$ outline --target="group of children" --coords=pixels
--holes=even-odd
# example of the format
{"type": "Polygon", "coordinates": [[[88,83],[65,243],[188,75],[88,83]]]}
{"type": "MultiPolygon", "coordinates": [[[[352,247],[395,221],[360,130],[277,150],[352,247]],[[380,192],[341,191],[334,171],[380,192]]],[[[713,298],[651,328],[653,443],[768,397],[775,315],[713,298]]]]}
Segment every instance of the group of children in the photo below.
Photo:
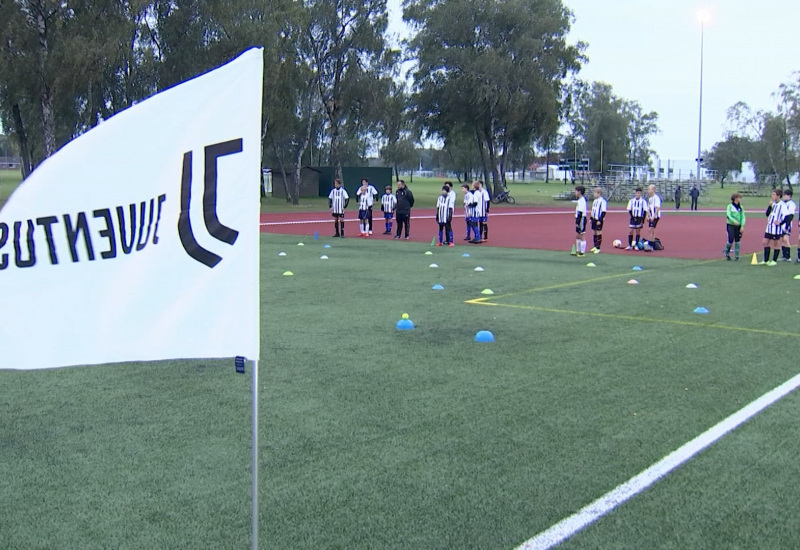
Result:
{"type": "MultiPolygon", "coordinates": [[[[470,184],[463,184],[465,216],[467,234],[464,240],[478,245],[488,239],[488,214],[491,196],[480,181],[476,180],[470,184]]],[[[393,220],[396,216],[398,224],[395,239],[404,238],[409,240],[410,222],[410,209],[414,203],[413,195],[402,180],[398,180],[398,188],[396,194],[392,194],[392,187],[386,185],[384,194],[381,198],[381,210],[384,215],[385,228],[384,235],[392,234],[393,220]]],[[[436,204],[436,221],[439,227],[438,246],[454,247],[454,236],[452,227],[456,198],[456,193],[450,181],[444,183],[436,204]]],[[[373,234],[372,210],[378,193],[365,177],[356,193],[359,201],[358,215],[360,236],[367,237],[373,234]]],[[[335,232],[333,237],[344,237],[344,215],[349,202],[349,195],[342,185],[341,180],[336,179],[328,197],[329,207],[334,219],[335,232]]]]}
{"type": "MultiPolygon", "coordinates": [[[[641,188],[637,188],[634,197],[629,200],[627,207],[629,215],[629,230],[627,250],[647,248],[651,250],[656,248],[656,228],[661,216],[661,198],[655,191],[655,186],[651,184],[648,188],[648,199],[643,198],[641,188]],[[648,234],[645,240],[641,234],[646,221],[648,225],[648,234]]],[[[589,251],[596,254],[600,253],[603,240],[603,228],[608,206],[607,201],[603,195],[603,190],[598,187],[593,190],[593,198],[591,213],[588,217],[593,234],[593,248],[589,251]]],[[[572,255],[581,257],[586,254],[587,201],[585,195],[586,191],[584,186],[579,185],[574,188],[576,199],[575,224],[576,240],[572,255]]]]}
{"type": "MultiPolygon", "coordinates": [[[[767,222],[763,242],[764,251],[761,265],[775,266],[780,256],[783,261],[791,262],[790,238],[793,226],[793,219],[797,210],[797,205],[792,199],[792,189],[776,189],[771,192],[770,202],[766,210],[767,222]],[[772,252],[772,257],[770,260],[770,252],[772,252]]],[[[736,259],[738,259],[739,243],[744,225],[745,218],[744,211],[740,204],[741,195],[735,193],[732,197],[732,202],[727,211],[728,233],[728,243],[726,247],[726,257],[730,260],[729,253],[731,242],[735,244],[736,259]],[[736,224],[740,220],[740,224],[736,224]]],[[[796,261],[800,264],[800,247],[798,247],[798,256],[796,261]]]]}
{"type": "MultiPolygon", "coordinates": [[[[403,180],[399,180],[396,195],[392,194],[391,186],[385,186],[385,193],[381,199],[381,209],[384,213],[385,228],[384,235],[388,235],[392,233],[393,220],[396,214],[398,224],[395,239],[400,239],[403,231],[405,232],[405,239],[409,239],[410,227],[410,210],[414,203],[413,195],[403,180]]],[[[367,178],[362,178],[360,186],[356,193],[359,203],[358,209],[359,229],[359,237],[368,237],[373,234],[373,206],[376,200],[378,193],[377,189],[371,185],[367,178]]],[[[342,186],[341,180],[337,178],[328,196],[328,205],[334,219],[335,232],[333,237],[344,238],[344,221],[345,211],[349,203],[349,194],[342,186]]]]}

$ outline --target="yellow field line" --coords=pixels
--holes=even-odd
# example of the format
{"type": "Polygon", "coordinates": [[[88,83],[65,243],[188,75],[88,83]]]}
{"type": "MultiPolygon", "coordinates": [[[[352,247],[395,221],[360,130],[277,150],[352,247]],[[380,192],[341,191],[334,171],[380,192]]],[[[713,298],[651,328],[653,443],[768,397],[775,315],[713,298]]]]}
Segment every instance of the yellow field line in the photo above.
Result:
{"type": "Polygon", "coordinates": [[[670,324],[674,325],[716,329],[732,331],[753,333],[774,336],[800,337],[799,333],[792,333],[770,330],[731,326],[715,324],[708,324],[697,322],[676,320],[660,319],[593,312],[566,310],[534,306],[529,306],[509,304],[502,304],[487,302],[488,298],[479,300],[471,300],[466,303],[472,304],[499,307],[564,314],[642,322],[670,324]]]}

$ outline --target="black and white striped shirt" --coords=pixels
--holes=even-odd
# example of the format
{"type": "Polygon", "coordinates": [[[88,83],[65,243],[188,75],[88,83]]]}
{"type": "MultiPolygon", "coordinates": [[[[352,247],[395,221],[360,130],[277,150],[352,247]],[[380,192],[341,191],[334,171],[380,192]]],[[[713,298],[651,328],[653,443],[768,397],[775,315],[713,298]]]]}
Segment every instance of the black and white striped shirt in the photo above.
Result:
{"type": "Polygon", "coordinates": [[[486,196],[483,192],[483,190],[476,190],[472,192],[473,197],[474,211],[474,216],[479,218],[486,215],[486,202],[485,198],[486,196]]]}
{"type": "Polygon", "coordinates": [[[577,201],[575,216],[576,222],[580,223],[586,216],[587,208],[587,202],[585,197],[581,196],[577,201]]]}
{"type": "Polygon", "coordinates": [[[601,221],[603,220],[607,211],[607,201],[604,197],[600,197],[593,200],[592,207],[592,212],[591,216],[593,220],[601,221]]]}
{"type": "Polygon", "coordinates": [[[397,201],[394,195],[390,193],[383,195],[381,199],[382,209],[386,213],[394,213],[396,207],[397,201]]]}
{"type": "Polygon", "coordinates": [[[655,219],[661,217],[661,210],[662,202],[661,198],[658,194],[654,194],[652,197],[648,197],[648,214],[650,218],[655,219]]]}
{"type": "Polygon", "coordinates": [[[347,203],[349,200],[349,196],[347,192],[344,188],[335,188],[330,191],[328,198],[329,200],[329,206],[335,214],[343,214],[347,203]]]}
{"type": "Polygon", "coordinates": [[[765,231],[768,234],[775,235],[779,235],[783,234],[783,223],[785,215],[785,211],[783,207],[783,203],[779,201],[769,206],[766,211],[767,218],[767,225],[765,231]]]}
{"type": "Polygon", "coordinates": [[[359,200],[359,209],[365,209],[373,205],[376,192],[373,194],[374,187],[367,185],[366,188],[362,187],[359,187],[356,193],[359,200]]]}
{"type": "Polygon", "coordinates": [[[450,201],[448,195],[439,195],[436,206],[437,210],[436,218],[438,223],[445,223],[450,220],[451,212],[450,205],[450,201]]]}
{"type": "Polygon", "coordinates": [[[465,210],[465,217],[469,218],[474,216],[473,202],[473,195],[471,191],[466,191],[464,197],[463,201],[465,210]]]}
{"type": "Polygon", "coordinates": [[[357,193],[359,200],[359,210],[367,210],[371,208],[373,204],[373,197],[369,190],[365,192],[360,188],[357,193]]]}
{"type": "Polygon", "coordinates": [[[627,208],[632,218],[644,218],[647,211],[648,205],[647,201],[643,198],[635,198],[630,199],[627,208]]]}

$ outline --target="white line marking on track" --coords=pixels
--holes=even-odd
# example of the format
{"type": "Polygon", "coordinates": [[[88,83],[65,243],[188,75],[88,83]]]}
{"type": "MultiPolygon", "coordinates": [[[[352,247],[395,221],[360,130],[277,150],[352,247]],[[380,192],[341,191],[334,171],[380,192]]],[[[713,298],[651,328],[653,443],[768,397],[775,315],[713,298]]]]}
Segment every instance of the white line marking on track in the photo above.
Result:
{"type": "Polygon", "coordinates": [[[522,544],[517,548],[526,550],[547,549],[555,547],[628,500],[646,489],[711,445],[793,391],[800,387],[800,373],[791,379],[767,393],[730,416],[648,468],[580,510],[522,544]]]}
{"type": "MultiPolygon", "coordinates": [[[[520,216],[559,215],[570,215],[575,213],[571,210],[565,209],[564,210],[550,211],[505,212],[490,212],[489,217],[490,220],[495,217],[520,216]]],[[[275,226],[298,225],[326,223],[330,222],[332,217],[318,219],[290,221],[268,222],[260,222],[260,226],[275,226]]],[[[411,220],[430,220],[435,219],[435,214],[421,216],[412,216],[411,220]]],[[[609,210],[608,214],[626,214],[627,210],[609,210]]],[[[706,213],[718,213],[724,211],[712,210],[695,211],[695,212],[706,213]]],[[[349,219],[345,221],[357,221],[355,218],[349,219]]],[[[380,221],[383,217],[379,216],[375,218],[380,221]]],[[[675,212],[666,210],[663,212],[675,212]]]]}

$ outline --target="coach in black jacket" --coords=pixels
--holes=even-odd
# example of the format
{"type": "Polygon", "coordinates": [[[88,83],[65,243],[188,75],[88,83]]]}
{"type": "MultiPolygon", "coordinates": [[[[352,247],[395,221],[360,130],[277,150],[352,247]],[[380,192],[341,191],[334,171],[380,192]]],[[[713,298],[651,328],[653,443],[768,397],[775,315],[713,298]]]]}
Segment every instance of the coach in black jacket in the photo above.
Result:
{"type": "Polygon", "coordinates": [[[397,219],[397,229],[395,239],[401,239],[401,231],[405,226],[405,240],[409,239],[411,209],[414,204],[414,198],[412,192],[406,186],[404,180],[399,180],[396,195],[397,205],[396,209],[397,219]]]}

